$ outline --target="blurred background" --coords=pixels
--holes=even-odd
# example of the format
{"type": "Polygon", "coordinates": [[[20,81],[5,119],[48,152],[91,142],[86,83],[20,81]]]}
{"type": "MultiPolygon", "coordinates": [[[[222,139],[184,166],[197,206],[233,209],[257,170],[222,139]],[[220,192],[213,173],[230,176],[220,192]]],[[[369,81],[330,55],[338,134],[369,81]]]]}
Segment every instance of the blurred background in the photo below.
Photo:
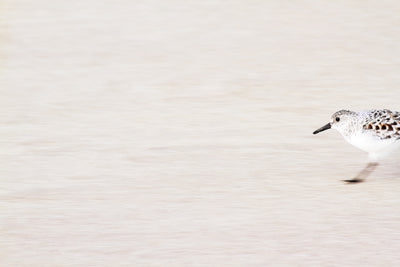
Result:
{"type": "Polygon", "coordinates": [[[363,266],[398,266],[400,262],[400,184],[399,153],[385,160],[366,183],[347,185],[340,180],[351,178],[365,165],[367,154],[346,143],[336,131],[328,131],[313,137],[312,132],[329,121],[331,114],[340,109],[361,110],[385,108],[399,111],[400,81],[400,4],[396,1],[263,1],[253,0],[231,1],[130,1],[86,0],[82,1],[18,0],[0,0],[0,266],[363,266]]]}

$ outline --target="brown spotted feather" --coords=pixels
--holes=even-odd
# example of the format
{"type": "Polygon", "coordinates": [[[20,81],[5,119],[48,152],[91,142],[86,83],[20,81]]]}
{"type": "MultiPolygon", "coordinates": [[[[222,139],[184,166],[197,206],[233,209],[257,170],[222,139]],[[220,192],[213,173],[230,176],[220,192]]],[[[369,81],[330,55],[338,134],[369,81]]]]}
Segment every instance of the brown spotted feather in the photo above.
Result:
{"type": "Polygon", "coordinates": [[[372,111],[364,121],[363,126],[364,130],[369,131],[367,132],[372,132],[378,136],[382,139],[400,139],[400,112],[393,112],[389,110],[385,109],[386,110],[376,110],[372,111]]]}

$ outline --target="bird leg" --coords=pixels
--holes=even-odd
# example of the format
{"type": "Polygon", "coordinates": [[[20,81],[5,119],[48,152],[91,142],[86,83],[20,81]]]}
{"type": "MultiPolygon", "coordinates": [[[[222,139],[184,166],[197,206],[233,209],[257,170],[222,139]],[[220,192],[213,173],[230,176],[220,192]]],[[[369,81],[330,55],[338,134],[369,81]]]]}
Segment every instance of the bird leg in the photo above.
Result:
{"type": "Polygon", "coordinates": [[[355,183],[362,182],[375,170],[378,165],[379,164],[375,162],[371,162],[367,164],[365,168],[360,171],[357,175],[357,176],[352,179],[344,180],[344,182],[351,183],[355,183]]]}

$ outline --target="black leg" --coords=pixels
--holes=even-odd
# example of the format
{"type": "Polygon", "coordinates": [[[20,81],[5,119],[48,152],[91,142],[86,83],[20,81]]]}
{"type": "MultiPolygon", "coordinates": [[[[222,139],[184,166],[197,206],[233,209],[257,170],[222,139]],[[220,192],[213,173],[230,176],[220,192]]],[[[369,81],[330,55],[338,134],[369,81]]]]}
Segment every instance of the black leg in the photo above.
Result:
{"type": "Polygon", "coordinates": [[[364,169],[360,171],[360,172],[357,176],[352,179],[344,180],[344,182],[351,183],[357,183],[362,182],[375,170],[378,165],[378,163],[368,163],[364,169]]]}

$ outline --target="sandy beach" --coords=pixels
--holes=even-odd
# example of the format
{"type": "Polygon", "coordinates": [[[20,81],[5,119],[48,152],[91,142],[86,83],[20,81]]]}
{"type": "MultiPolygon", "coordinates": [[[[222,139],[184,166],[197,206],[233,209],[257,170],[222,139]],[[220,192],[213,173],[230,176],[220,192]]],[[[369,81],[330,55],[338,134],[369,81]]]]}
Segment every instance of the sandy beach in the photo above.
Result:
{"type": "Polygon", "coordinates": [[[366,163],[367,154],[347,144],[336,131],[327,131],[315,136],[311,133],[328,122],[332,113],[340,109],[361,110],[384,108],[400,111],[400,4],[396,1],[211,1],[106,1],[1,0],[0,8],[0,266],[320,266],[400,266],[400,152],[385,159],[365,183],[347,185],[340,180],[352,178],[366,163]]]}

